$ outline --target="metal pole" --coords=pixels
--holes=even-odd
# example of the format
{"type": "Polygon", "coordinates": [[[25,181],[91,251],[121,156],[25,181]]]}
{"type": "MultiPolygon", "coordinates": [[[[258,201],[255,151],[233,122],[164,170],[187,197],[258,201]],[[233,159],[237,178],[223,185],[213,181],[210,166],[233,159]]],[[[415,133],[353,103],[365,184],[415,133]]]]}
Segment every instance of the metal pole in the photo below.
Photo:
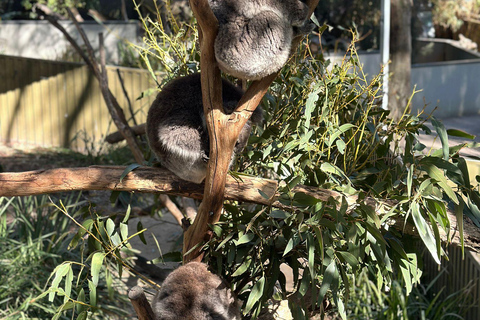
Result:
{"type": "Polygon", "coordinates": [[[390,25],[391,17],[390,13],[391,7],[391,0],[382,0],[381,5],[381,40],[380,44],[381,56],[381,63],[383,67],[383,96],[382,109],[388,110],[389,69],[390,42],[390,25]]]}

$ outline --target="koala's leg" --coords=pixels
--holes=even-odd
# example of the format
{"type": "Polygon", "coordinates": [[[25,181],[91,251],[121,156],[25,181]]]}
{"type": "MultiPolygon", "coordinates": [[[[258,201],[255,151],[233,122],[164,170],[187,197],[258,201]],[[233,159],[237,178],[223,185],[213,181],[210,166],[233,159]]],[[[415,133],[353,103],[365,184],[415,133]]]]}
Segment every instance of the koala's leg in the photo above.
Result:
{"type": "Polygon", "coordinates": [[[201,183],[204,179],[206,175],[208,157],[206,153],[208,146],[208,139],[204,139],[203,135],[199,128],[189,127],[184,124],[180,125],[173,124],[161,126],[158,131],[158,147],[154,150],[162,165],[174,173],[182,179],[196,183],[201,183]]]}

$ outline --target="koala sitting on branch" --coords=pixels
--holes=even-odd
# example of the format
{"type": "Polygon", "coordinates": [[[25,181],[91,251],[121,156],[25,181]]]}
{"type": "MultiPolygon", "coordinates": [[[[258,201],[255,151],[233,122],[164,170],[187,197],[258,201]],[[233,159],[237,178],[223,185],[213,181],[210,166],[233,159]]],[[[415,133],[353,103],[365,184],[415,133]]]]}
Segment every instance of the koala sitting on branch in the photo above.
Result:
{"type": "Polygon", "coordinates": [[[235,296],[221,278],[209,272],[205,264],[198,262],[190,262],[172,272],[165,280],[162,285],[161,289],[152,301],[152,308],[157,320],[241,320],[239,304],[235,296]]]}
{"type": "MultiPolygon", "coordinates": [[[[196,183],[200,183],[206,178],[207,164],[209,157],[209,137],[203,107],[200,74],[194,74],[183,77],[177,78],[166,85],[158,95],[150,108],[147,116],[146,131],[149,144],[152,150],[156,155],[162,165],[182,179],[196,183]]],[[[222,80],[222,89],[223,105],[225,113],[232,114],[244,92],[226,80],[222,80]]],[[[240,134],[234,149],[234,154],[240,153],[244,148],[248,140],[253,124],[260,124],[263,119],[262,109],[258,106],[243,128],[240,134]]]]}
{"type": "Polygon", "coordinates": [[[314,25],[308,22],[309,7],[301,0],[208,0],[209,4],[219,23],[218,35],[215,40],[215,56],[221,70],[240,79],[249,80],[257,80],[279,71],[289,58],[292,41],[297,35],[308,34],[313,30],[314,25]]]}

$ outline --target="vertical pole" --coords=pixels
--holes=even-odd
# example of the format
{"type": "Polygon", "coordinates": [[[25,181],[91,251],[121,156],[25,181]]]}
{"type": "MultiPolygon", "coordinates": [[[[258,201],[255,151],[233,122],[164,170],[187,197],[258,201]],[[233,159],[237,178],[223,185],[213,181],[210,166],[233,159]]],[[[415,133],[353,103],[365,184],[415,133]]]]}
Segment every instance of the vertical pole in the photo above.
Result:
{"type": "Polygon", "coordinates": [[[383,67],[383,97],[382,108],[386,110],[388,109],[389,77],[389,66],[390,44],[390,32],[391,10],[391,0],[382,0],[381,5],[381,41],[380,45],[381,53],[381,63],[383,67]]]}

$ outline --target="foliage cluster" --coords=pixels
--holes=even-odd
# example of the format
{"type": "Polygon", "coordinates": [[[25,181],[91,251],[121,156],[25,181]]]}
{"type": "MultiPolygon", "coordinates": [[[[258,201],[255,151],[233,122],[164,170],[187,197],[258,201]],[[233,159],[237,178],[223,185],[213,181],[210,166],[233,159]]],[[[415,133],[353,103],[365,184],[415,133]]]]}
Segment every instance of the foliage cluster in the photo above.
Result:
{"type": "Polygon", "coordinates": [[[401,233],[391,226],[396,223],[410,223],[415,226],[419,236],[437,262],[444,253],[440,232],[450,235],[450,224],[447,213],[449,205],[456,209],[458,221],[462,221],[464,209],[469,216],[478,217],[479,195],[471,185],[465,160],[457,154],[464,145],[448,148],[448,134],[473,138],[465,133],[452,130],[447,132],[441,123],[431,118],[443,145],[442,149],[428,151],[416,138],[421,130],[431,133],[420,116],[405,114],[397,123],[387,117],[388,112],[381,108],[380,77],[367,78],[362,71],[353,44],[340,64],[331,65],[320,55],[314,56],[306,48],[300,49],[295,61],[287,66],[272,87],[263,104],[269,124],[253,138],[246,157],[253,162],[252,173],[272,176],[284,182],[281,197],[284,208],[256,208],[235,204],[225,206],[229,213],[218,226],[212,226],[217,236],[207,245],[210,261],[233,285],[245,302],[244,311],[255,316],[271,296],[281,299],[289,298],[291,309],[295,319],[304,319],[312,309],[322,308],[324,298],[333,300],[342,318],[348,317],[345,302],[349,299],[352,283],[361,273],[367,273],[386,291],[395,279],[405,284],[407,296],[420,278],[419,257],[401,233]],[[345,196],[339,201],[331,200],[326,203],[295,189],[299,184],[341,192],[345,196]],[[294,291],[286,291],[286,279],[280,267],[284,263],[293,269],[294,291]]]}
{"type": "MultiPolygon", "coordinates": [[[[243,312],[254,319],[271,298],[288,299],[295,319],[305,319],[311,310],[322,309],[324,299],[332,300],[343,319],[347,317],[346,301],[358,276],[366,272],[386,292],[395,280],[405,284],[407,296],[420,279],[419,258],[414,249],[408,246],[403,234],[391,226],[397,223],[411,223],[432,256],[438,261],[444,253],[440,232],[450,235],[450,223],[447,212],[449,206],[454,207],[458,220],[462,221],[464,210],[470,217],[479,217],[480,197],[471,185],[465,160],[457,153],[468,144],[448,148],[448,134],[472,138],[467,133],[445,129],[441,123],[432,117],[431,121],[442,141],[442,149],[429,151],[416,139],[421,131],[431,134],[420,115],[405,114],[397,123],[388,118],[388,111],[381,109],[381,76],[364,75],[353,42],[342,61],[333,65],[320,54],[313,54],[306,45],[301,48],[275,81],[263,102],[267,125],[257,130],[238,166],[252,174],[282,180],[281,198],[283,209],[268,208],[230,202],[220,223],[211,227],[216,235],[205,247],[209,264],[229,282],[244,302],[243,312]],[[337,191],[345,196],[339,201],[332,199],[324,203],[308,194],[296,191],[300,185],[337,191]],[[280,267],[285,264],[293,269],[294,291],[287,291],[286,277],[280,267]]],[[[143,20],[148,36],[145,40],[146,48],[139,51],[150,66],[150,57],[157,58],[168,75],[183,75],[199,68],[192,25],[178,24],[179,30],[172,35],[165,32],[161,21],[143,20]],[[179,43],[174,34],[191,37],[179,43]]],[[[174,17],[170,16],[169,23],[175,25],[174,17]]]]}
{"type": "Polygon", "coordinates": [[[463,25],[463,23],[468,20],[477,20],[480,13],[480,1],[476,0],[468,1],[470,0],[432,0],[433,8],[433,22],[437,25],[447,28],[451,28],[454,33],[463,25]]]}
{"type": "Polygon", "coordinates": [[[85,290],[90,293],[90,304],[94,305],[92,296],[99,300],[104,296],[112,296],[117,288],[112,287],[112,276],[108,273],[103,277],[96,291],[92,289],[89,278],[92,265],[90,259],[85,257],[86,245],[81,246],[71,245],[85,240],[70,232],[72,227],[71,220],[63,211],[68,210],[83,214],[88,208],[81,209],[86,203],[81,200],[81,195],[73,193],[62,199],[53,199],[47,196],[0,198],[0,254],[1,258],[0,263],[0,317],[11,319],[70,319],[64,312],[77,309],[77,319],[86,319],[87,312],[91,319],[108,319],[111,314],[126,314],[120,307],[126,308],[127,298],[117,294],[116,301],[110,305],[94,308],[84,302],[85,290]],[[55,202],[62,203],[61,207],[51,204],[55,202]],[[74,298],[78,299],[77,306],[73,304],[74,298]],[[65,283],[59,288],[62,279],[65,283]],[[48,294],[48,303],[45,299],[48,294]],[[90,312],[95,308],[95,313],[90,312]]]}
{"type": "Polygon", "coordinates": [[[406,295],[404,284],[396,280],[393,281],[390,289],[387,293],[373,281],[369,278],[367,273],[363,272],[357,277],[354,290],[347,306],[349,312],[348,318],[353,320],[358,319],[366,320],[370,319],[374,320],[421,319],[441,320],[442,319],[462,319],[468,309],[468,304],[471,303],[471,295],[470,288],[465,288],[447,295],[442,295],[443,289],[437,292],[433,289],[436,282],[445,273],[442,271],[430,282],[426,284],[420,283],[413,288],[410,295],[406,295]]]}
{"type": "MultiPolygon", "coordinates": [[[[31,10],[33,6],[37,3],[46,5],[53,11],[62,15],[67,16],[66,8],[83,8],[87,9],[94,8],[98,8],[100,4],[100,0],[22,0],[21,2],[26,10],[31,10]]],[[[32,12],[32,18],[37,16],[32,12]]]]}
{"type": "MultiPolygon", "coordinates": [[[[125,269],[131,270],[131,263],[124,257],[131,253],[128,240],[139,234],[129,235],[127,225],[121,222],[116,225],[111,217],[101,217],[97,215],[94,207],[81,199],[80,195],[72,194],[64,199],[53,199],[47,196],[29,197],[0,198],[0,252],[2,257],[0,279],[0,315],[13,319],[116,319],[123,318],[133,311],[126,295],[126,289],[120,280],[125,269]]],[[[137,228],[144,230],[140,223],[137,228]]],[[[128,219],[129,209],[124,221],[128,219]]]]}

